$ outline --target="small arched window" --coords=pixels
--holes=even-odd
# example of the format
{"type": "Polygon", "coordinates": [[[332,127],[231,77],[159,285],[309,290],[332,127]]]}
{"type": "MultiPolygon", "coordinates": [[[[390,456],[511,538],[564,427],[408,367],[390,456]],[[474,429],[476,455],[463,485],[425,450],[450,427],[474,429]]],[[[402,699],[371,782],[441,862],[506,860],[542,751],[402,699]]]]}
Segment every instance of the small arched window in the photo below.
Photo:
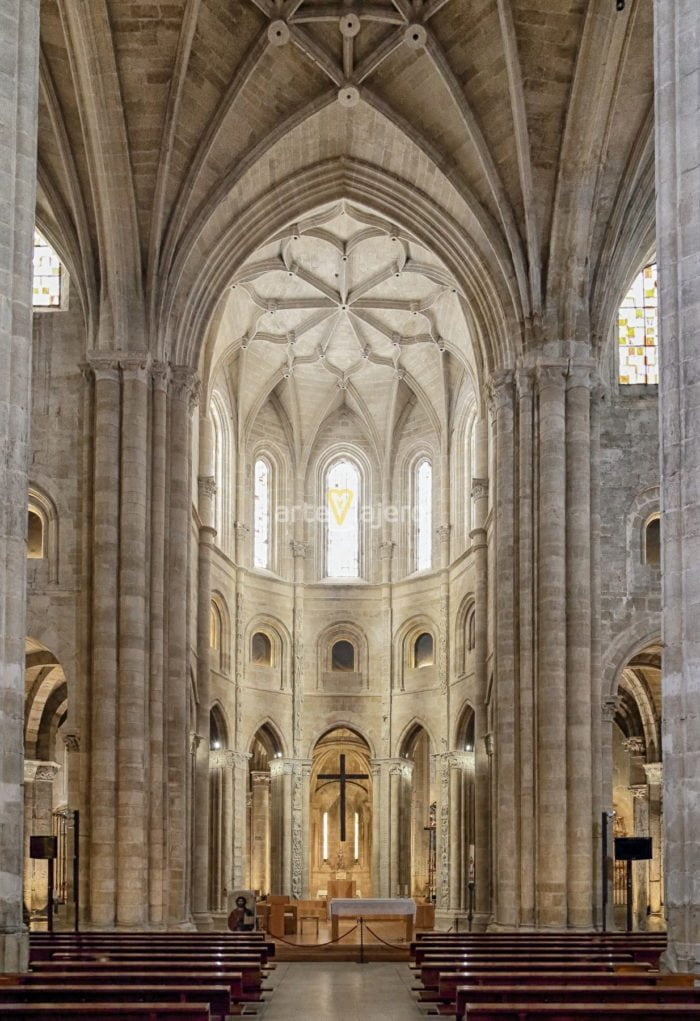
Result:
{"type": "Polygon", "coordinates": [[[27,557],[31,559],[41,559],[45,556],[44,533],[44,523],[40,515],[32,510],[28,510],[27,538],[27,557]]]}
{"type": "Polygon", "coordinates": [[[222,623],[221,612],[215,602],[212,602],[210,606],[210,648],[214,654],[212,657],[215,665],[219,666],[221,658],[222,636],[222,623]]]}
{"type": "Polygon", "coordinates": [[[415,467],[414,502],[415,540],[415,569],[419,571],[429,569],[432,565],[432,467],[430,461],[426,458],[422,458],[415,467]]]}
{"type": "Polygon", "coordinates": [[[355,649],[352,643],[346,640],[340,640],[335,642],[332,648],[331,659],[331,667],[333,671],[340,671],[351,672],[355,671],[355,649]]]}
{"type": "Polygon", "coordinates": [[[253,634],[251,642],[251,662],[256,665],[268,667],[272,665],[272,644],[270,638],[264,632],[258,631],[253,634]]]}
{"type": "Polygon", "coordinates": [[[225,726],[219,712],[214,707],[210,712],[210,750],[217,750],[226,747],[227,741],[225,726]]]}
{"type": "Polygon", "coordinates": [[[433,636],[427,632],[422,632],[416,639],[414,645],[414,667],[419,668],[433,665],[434,661],[434,645],[433,636]]]}
{"type": "Polygon", "coordinates": [[[475,646],[475,610],[473,606],[467,614],[466,627],[466,640],[467,650],[470,651],[474,650],[475,646]]]}
{"type": "Polygon", "coordinates": [[[652,262],[639,273],[621,304],[618,314],[618,378],[620,385],[658,384],[658,321],[657,266],[652,262]]]}
{"type": "Polygon", "coordinates": [[[645,527],[645,544],[644,557],[645,563],[649,565],[660,566],[661,560],[661,522],[660,518],[657,514],[649,520],[645,527]]]}
{"type": "Polygon", "coordinates": [[[269,569],[270,563],[271,504],[271,472],[269,463],[264,458],[260,458],[255,461],[254,475],[254,567],[265,570],[269,569]]]}
{"type": "Polygon", "coordinates": [[[356,465],[349,458],[341,457],[334,461],[327,470],[325,476],[325,496],[327,504],[326,569],[327,578],[359,578],[360,559],[359,538],[360,473],[356,465]]]}

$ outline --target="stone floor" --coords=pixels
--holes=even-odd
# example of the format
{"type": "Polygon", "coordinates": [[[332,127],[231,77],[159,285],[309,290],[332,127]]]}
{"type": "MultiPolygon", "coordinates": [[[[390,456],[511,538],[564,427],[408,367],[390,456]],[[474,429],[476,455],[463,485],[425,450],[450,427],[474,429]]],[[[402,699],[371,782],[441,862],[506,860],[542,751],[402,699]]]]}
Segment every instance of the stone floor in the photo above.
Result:
{"type": "Polygon", "coordinates": [[[407,1021],[424,1017],[410,991],[412,976],[407,965],[374,963],[361,965],[353,963],[280,963],[272,975],[273,992],[267,994],[268,1000],[258,1014],[260,1021],[407,1021]]]}

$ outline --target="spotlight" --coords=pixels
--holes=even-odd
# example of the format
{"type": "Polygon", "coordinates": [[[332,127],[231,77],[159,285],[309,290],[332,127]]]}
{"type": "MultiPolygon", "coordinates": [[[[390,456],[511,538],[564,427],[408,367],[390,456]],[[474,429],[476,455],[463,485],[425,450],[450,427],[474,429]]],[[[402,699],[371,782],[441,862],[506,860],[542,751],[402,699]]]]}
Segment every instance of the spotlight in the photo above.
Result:
{"type": "Polygon", "coordinates": [[[625,7],[625,0],[616,0],[616,9],[619,13],[620,12],[624,11],[625,7]]]}

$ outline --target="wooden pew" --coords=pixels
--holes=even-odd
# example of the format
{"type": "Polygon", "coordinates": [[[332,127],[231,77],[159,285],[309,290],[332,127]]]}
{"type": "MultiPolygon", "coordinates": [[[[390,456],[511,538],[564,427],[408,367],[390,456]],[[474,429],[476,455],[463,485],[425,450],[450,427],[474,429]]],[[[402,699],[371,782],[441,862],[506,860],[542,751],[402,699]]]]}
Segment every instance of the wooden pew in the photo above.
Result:
{"type": "Polygon", "coordinates": [[[700,1020],[700,1004],[631,1002],[624,1004],[600,1002],[596,1004],[584,1003],[573,1004],[559,1003],[497,1003],[481,1004],[466,1002],[463,1007],[468,1021],[540,1021],[544,1018],[550,1021],[624,1021],[661,1021],[667,1017],[669,1021],[700,1020]]]}
{"type": "MultiPolygon", "coordinates": [[[[438,989],[441,974],[453,973],[478,972],[491,975],[528,972],[530,973],[560,971],[573,973],[610,974],[614,972],[616,965],[603,961],[577,961],[566,958],[554,965],[548,961],[512,962],[512,961],[468,963],[458,963],[451,959],[427,960],[420,967],[420,977],[424,989],[438,989]]],[[[650,969],[645,965],[631,965],[628,970],[632,974],[643,974],[650,969]]]]}
{"type": "Polygon", "coordinates": [[[511,1004],[515,1002],[532,1004],[555,1003],[599,1004],[660,1003],[677,1004],[690,1003],[700,1004],[700,991],[690,987],[651,985],[606,984],[604,985],[543,985],[536,987],[518,984],[504,985],[461,986],[457,989],[456,1008],[451,1007],[449,1012],[456,1015],[457,1021],[465,1021],[466,1004],[497,1003],[511,1004]]]}
{"type": "Polygon", "coordinates": [[[425,947],[416,952],[415,966],[420,967],[425,960],[450,959],[466,963],[471,961],[528,960],[596,960],[603,960],[609,963],[634,963],[632,953],[611,952],[605,949],[599,950],[572,951],[547,949],[543,950],[524,948],[520,950],[512,950],[501,953],[488,950],[466,950],[462,948],[447,949],[425,947]]]}
{"type": "Polygon", "coordinates": [[[156,954],[165,954],[174,958],[187,955],[191,956],[248,955],[259,961],[263,967],[274,968],[274,963],[270,962],[265,943],[258,946],[248,945],[239,947],[228,944],[213,944],[206,946],[199,944],[182,944],[170,945],[166,943],[132,941],[134,942],[116,944],[87,942],[76,944],[62,943],[56,946],[49,944],[38,946],[30,946],[30,962],[61,959],[75,959],[104,956],[108,954],[121,954],[138,953],[145,957],[151,957],[156,954]]]}
{"type": "Polygon", "coordinates": [[[231,1006],[230,1013],[240,1013],[242,1003],[260,1000],[249,993],[244,991],[241,973],[224,970],[200,970],[193,973],[186,971],[139,971],[119,969],[115,971],[72,970],[67,972],[28,972],[11,976],[11,982],[0,981],[0,991],[9,984],[27,987],[50,985],[54,987],[67,986],[90,988],[97,985],[117,985],[127,992],[130,988],[142,990],[145,986],[189,989],[196,993],[199,989],[203,990],[201,999],[206,999],[204,991],[213,987],[225,986],[231,1006]]]}
{"type": "Polygon", "coordinates": [[[497,958],[528,953],[539,956],[543,954],[574,955],[578,957],[606,954],[613,955],[625,954],[632,961],[645,962],[655,967],[664,948],[651,946],[611,946],[582,943],[562,945],[555,942],[544,944],[529,945],[523,942],[502,945],[498,944],[487,945],[481,944],[444,943],[432,942],[415,947],[412,955],[417,964],[428,954],[442,954],[447,955],[459,953],[469,956],[486,956],[497,958]]]}
{"type": "Polygon", "coordinates": [[[565,986],[576,985],[652,986],[694,988],[693,975],[677,974],[671,975],[653,971],[623,973],[615,972],[582,972],[576,969],[558,971],[514,971],[499,973],[492,971],[468,971],[444,972],[439,975],[437,990],[419,990],[419,998],[425,1002],[456,1003],[457,988],[470,985],[517,984],[523,987],[549,985],[565,986]]]}
{"type": "Polygon", "coordinates": [[[47,1002],[41,1003],[2,1003],[3,1021],[16,1018],[25,1021],[77,1021],[81,1019],[88,1021],[210,1021],[210,1014],[208,1005],[204,1003],[121,1003],[117,1006],[80,1002],[66,1003],[47,1002]]]}
{"type": "Polygon", "coordinates": [[[237,961],[180,961],[171,968],[167,962],[145,961],[141,958],[134,961],[60,961],[38,962],[33,966],[33,974],[41,974],[49,982],[51,974],[80,974],[81,972],[125,974],[129,972],[141,972],[146,975],[152,972],[168,972],[172,981],[178,981],[183,974],[215,976],[219,973],[233,972],[240,974],[242,983],[242,999],[247,1002],[260,1000],[262,990],[262,972],[259,964],[237,961]]]}
{"type": "Polygon", "coordinates": [[[94,1004],[109,1004],[116,1006],[122,1002],[207,1003],[212,1017],[223,1019],[232,1012],[229,986],[198,983],[194,985],[168,984],[151,985],[140,983],[135,987],[122,984],[97,984],[93,982],[82,984],[64,984],[53,982],[49,984],[20,983],[0,985],[0,1015],[3,1015],[4,1003],[36,1003],[49,1002],[60,1004],[87,1002],[94,1004]]]}

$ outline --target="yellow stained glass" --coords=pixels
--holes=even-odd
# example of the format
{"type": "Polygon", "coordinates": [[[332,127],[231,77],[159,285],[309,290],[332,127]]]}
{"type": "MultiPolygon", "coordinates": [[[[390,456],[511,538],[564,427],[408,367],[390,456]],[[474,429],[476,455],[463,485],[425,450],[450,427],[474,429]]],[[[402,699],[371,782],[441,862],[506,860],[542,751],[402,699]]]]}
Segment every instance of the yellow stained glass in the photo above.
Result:
{"type": "Polygon", "coordinates": [[[653,263],[643,269],[634,281],[622,301],[618,315],[619,362],[618,379],[620,384],[658,383],[657,356],[657,320],[658,316],[657,285],[657,265],[653,263]]]}

